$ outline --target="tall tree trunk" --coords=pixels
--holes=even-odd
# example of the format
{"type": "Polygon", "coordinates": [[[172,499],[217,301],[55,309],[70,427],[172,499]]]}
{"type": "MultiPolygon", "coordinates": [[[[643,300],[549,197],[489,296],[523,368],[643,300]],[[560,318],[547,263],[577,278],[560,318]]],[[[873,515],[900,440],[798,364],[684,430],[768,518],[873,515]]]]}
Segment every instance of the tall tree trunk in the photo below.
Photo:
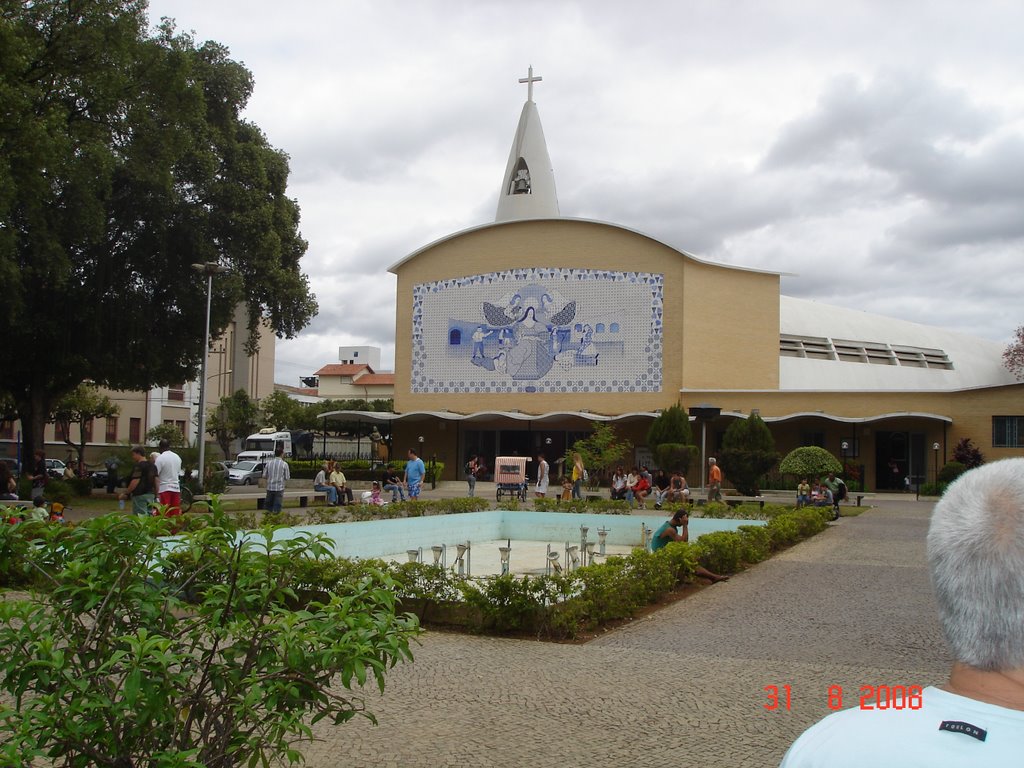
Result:
{"type": "Polygon", "coordinates": [[[21,468],[23,473],[33,468],[33,455],[35,450],[40,449],[45,451],[45,428],[54,402],[39,388],[32,388],[27,393],[27,397],[18,400],[16,405],[22,428],[22,443],[21,468]]]}

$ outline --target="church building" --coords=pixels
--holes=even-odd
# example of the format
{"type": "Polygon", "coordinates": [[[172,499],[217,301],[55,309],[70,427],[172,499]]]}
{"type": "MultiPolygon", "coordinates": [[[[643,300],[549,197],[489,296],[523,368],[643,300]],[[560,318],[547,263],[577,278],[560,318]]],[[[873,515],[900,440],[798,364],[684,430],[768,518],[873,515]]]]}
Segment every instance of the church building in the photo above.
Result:
{"type": "MultiPolygon", "coordinates": [[[[781,273],[713,263],[620,224],[566,217],[559,210],[553,172],[533,92],[536,76],[524,78],[528,91],[499,191],[495,220],[442,238],[411,253],[389,269],[397,276],[394,414],[363,414],[393,432],[392,457],[402,458],[408,446],[445,463],[445,479],[461,478],[469,455],[544,455],[555,461],[597,421],[607,421],[634,444],[636,462],[649,460],[644,435],[659,411],[675,404],[703,416],[709,455],[714,455],[730,422],[757,412],[773,432],[780,455],[802,445],[821,445],[861,474],[866,490],[902,488],[906,480],[930,482],[959,439],[967,437],[991,460],[1024,453],[1024,387],[1002,365],[1000,344],[945,330],[780,295],[781,273]]],[[[699,468],[691,465],[691,485],[699,485],[699,468]]]]}

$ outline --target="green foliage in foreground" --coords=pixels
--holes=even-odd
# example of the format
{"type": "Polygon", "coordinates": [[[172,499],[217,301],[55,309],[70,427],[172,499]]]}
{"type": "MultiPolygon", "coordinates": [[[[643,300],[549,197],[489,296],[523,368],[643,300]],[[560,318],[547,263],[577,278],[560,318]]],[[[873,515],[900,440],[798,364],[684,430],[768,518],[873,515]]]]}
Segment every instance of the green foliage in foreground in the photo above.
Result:
{"type": "Polygon", "coordinates": [[[27,524],[4,526],[0,539],[0,572],[32,572],[45,588],[24,600],[0,600],[0,691],[0,765],[24,765],[44,757],[68,766],[224,767],[302,760],[295,743],[311,736],[310,726],[323,718],[338,725],[358,714],[372,719],[358,694],[337,694],[336,683],[349,691],[371,681],[383,691],[386,671],[400,661],[412,660],[409,643],[419,630],[414,616],[396,614],[395,583],[388,574],[367,566],[333,582],[331,592],[296,605],[305,574],[331,561],[324,540],[314,536],[278,542],[267,528],[240,542],[216,508],[200,527],[181,535],[172,556],[166,520],[112,514],[73,527],[27,524]]]}

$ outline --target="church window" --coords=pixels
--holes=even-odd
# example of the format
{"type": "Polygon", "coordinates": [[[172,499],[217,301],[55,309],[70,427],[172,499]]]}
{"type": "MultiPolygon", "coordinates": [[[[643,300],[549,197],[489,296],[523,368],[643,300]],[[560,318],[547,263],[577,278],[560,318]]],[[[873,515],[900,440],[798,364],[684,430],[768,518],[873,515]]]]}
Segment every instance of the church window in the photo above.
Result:
{"type": "Polygon", "coordinates": [[[614,322],[609,325],[609,333],[618,333],[620,330],[620,323],[614,322]]]}
{"type": "Polygon", "coordinates": [[[604,323],[597,323],[595,327],[595,332],[598,333],[604,333],[605,331],[605,327],[604,323]]]}
{"type": "Polygon", "coordinates": [[[451,329],[449,335],[449,345],[453,346],[457,346],[461,345],[461,331],[458,329],[451,329]]]}

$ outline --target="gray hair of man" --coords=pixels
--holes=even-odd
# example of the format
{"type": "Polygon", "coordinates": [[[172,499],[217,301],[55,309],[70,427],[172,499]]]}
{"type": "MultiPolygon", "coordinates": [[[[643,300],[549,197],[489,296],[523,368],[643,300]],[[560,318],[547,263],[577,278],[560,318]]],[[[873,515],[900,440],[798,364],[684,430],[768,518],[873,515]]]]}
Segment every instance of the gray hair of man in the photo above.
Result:
{"type": "Polygon", "coordinates": [[[955,660],[975,668],[988,671],[1024,669],[1024,502],[1024,459],[1014,458],[990,463],[966,472],[949,487],[935,508],[927,537],[928,558],[943,631],[955,660]]]}

